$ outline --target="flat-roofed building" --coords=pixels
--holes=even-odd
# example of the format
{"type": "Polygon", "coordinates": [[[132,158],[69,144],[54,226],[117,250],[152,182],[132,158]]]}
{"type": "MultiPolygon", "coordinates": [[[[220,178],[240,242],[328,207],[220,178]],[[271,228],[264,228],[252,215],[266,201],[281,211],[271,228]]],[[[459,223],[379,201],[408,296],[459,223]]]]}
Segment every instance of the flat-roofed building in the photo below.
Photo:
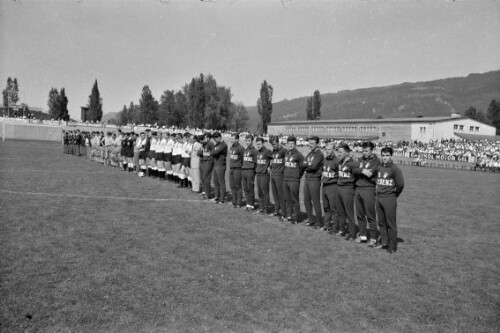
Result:
{"type": "Polygon", "coordinates": [[[494,136],[496,132],[494,127],[466,117],[454,115],[445,117],[388,118],[384,119],[352,119],[330,120],[308,120],[273,122],[268,125],[268,135],[284,135],[307,136],[315,135],[322,138],[383,141],[415,140],[426,142],[430,140],[466,137],[470,135],[494,136]]]}

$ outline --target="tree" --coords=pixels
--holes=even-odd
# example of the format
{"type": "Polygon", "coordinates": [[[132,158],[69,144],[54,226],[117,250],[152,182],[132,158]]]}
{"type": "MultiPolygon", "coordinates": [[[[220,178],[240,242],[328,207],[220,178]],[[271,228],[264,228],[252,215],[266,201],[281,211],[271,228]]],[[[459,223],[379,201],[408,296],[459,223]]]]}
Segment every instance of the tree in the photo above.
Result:
{"type": "Polygon", "coordinates": [[[468,117],[475,120],[482,122],[485,122],[486,120],[484,113],[480,110],[478,111],[475,107],[471,106],[465,111],[464,116],[468,117]]]}
{"type": "Polygon", "coordinates": [[[65,93],[65,88],[61,88],[57,101],[58,103],[59,115],[57,119],[62,119],[60,120],[68,121],[69,119],[69,112],[67,107],[68,103],[68,99],[65,93]]]}
{"type": "Polygon", "coordinates": [[[239,132],[246,129],[249,118],[247,110],[243,104],[241,103],[236,103],[238,104],[233,104],[231,107],[231,127],[230,125],[231,130],[236,131],[234,132],[239,132]]]}
{"type": "Polygon", "coordinates": [[[321,101],[320,92],[317,90],[315,90],[313,96],[312,106],[313,112],[313,120],[320,119],[321,117],[321,110],[320,112],[321,106],[321,101]]]}
{"type": "Polygon", "coordinates": [[[488,108],[486,117],[490,124],[496,128],[496,134],[499,135],[500,133],[500,103],[499,103],[494,99],[493,99],[490,104],[488,108]]]}
{"type": "Polygon", "coordinates": [[[89,97],[88,108],[89,106],[89,115],[88,119],[91,121],[96,121],[100,122],[102,118],[102,99],[100,96],[100,92],[99,92],[97,80],[96,79],[92,88],[91,94],[89,97]]]}
{"type": "Polygon", "coordinates": [[[183,92],[179,90],[175,95],[175,101],[174,122],[174,126],[181,127],[187,126],[186,125],[186,115],[188,110],[187,107],[187,100],[185,94],[183,94],[183,92]]]}
{"type": "Polygon", "coordinates": [[[273,87],[267,83],[265,79],[261,85],[260,94],[260,98],[258,98],[257,103],[258,112],[261,117],[261,125],[263,133],[267,133],[267,127],[271,120],[272,112],[272,103],[273,87]]]}
{"type": "Polygon", "coordinates": [[[175,126],[176,120],[175,112],[176,104],[175,98],[173,90],[165,90],[160,99],[160,102],[158,114],[158,121],[159,125],[175,126]]]}
{"type": "Polygon", "coordinates": [[[12,82],[12,85],[10,90],[9,93],[10,102],[16,105],[19,100],[18,94],[19,90],[17,79],[18,78],[14,78],[12,82]]]}
{"type": "Polygon", "coordinates": [[[18,94],[19,90],[18,81],[17,83],[17,78],[12,79],[10,76],[7,80],[6,88],[2,91],[3,99],[3,106],[9,110],[9,107],[14,104],[15,105],[19,100],[18,94]]]}
{"type": "Polygon", "coordinates": [[[158,108],[159,104],[158,103],[153,96],[151,91],[148,85],[145,85],[142,90],[141,97],[139,101],[139,106],[142,118],[141,121],[144,124],[155,124],[158,120],[158,108]]]}
{"type": "Polygon", "coordinates": [[[307,99],[306,112],[306,118],[307,120],[311,120],[315,119],[313,117],[312,98],[312,97],[311,97],[307,99]]]}
{"type": "Polygon", "coordinates": [[[119,115],[120,123],[121,125],[125,125],[128,124],[129,120],[128,119],[128,110],[126,105],[123,105],[123,107],[122,111],[120,111],[119,115]]]}
{"type": "Polygon", "coordinates": [[[48,100],[47,104],[49,109],[48,111],[49,115],[52,119],[58,119],[60,114],[60,109],[59,111],[60,104],[60,100],[59,93],[58,89],[57,89],[53,87],[49,92],[48,100]]]}

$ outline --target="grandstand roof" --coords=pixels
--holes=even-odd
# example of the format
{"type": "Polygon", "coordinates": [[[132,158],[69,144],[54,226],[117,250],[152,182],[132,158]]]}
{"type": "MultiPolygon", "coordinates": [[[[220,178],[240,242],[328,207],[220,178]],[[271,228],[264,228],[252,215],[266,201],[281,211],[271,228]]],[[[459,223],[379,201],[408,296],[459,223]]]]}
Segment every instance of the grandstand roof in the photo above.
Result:
{"type": "Polygon", "coordinates": [[[307,125],[335,123],[389,123],[387,122],[396,123],[402,123],[425,122],[439,122],[456,120],[463,119],[468,119],[468,117],[461,116],[457,117],[443,116],[438,117],[428,117],[396,118],[391,118],[371,119],[367,118],[361,119],[339,119],[317,120],[303,120],[285,121],[273,122],[268,125],[283,125],[300,124],[307,125]]]}
{"type": "Polygon", "coordinates": [[[455,135],[461,138],[471,140],[481,140],[496,141],[500,141],[500,136],[481,135],[477,134],[467,134],[458,132],[454,132],[455,135]]]}

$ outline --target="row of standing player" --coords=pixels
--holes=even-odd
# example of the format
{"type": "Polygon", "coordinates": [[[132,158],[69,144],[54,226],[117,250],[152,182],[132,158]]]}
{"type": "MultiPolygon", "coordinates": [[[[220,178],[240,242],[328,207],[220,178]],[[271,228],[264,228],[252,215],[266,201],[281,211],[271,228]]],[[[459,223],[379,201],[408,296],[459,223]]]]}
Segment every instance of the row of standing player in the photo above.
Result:
{"type": "Polygon", "coordinates": [[[262,138],[253,139],[251,135],[245,136],[245,147],[239,144],[239,134],[232,135],[230,148],[222,139],[220,133],[200,135],[159,133],[148,131],[139,135],[132,133],[123,134],[122,147],[123,164],[124,170],[134,170],[134,147],[138,156],[140,169],[139,174],[166,179],[180,183],[179,187],[189,187],[214,203],[224,203],[226,196],[226,167],[229,160],[229,177],[232,196],[231,206],[251,211],[255,210],[255,180],[257,184],[257,190],[260,212],[294,223],[299,222],[300,206],[300,180],[305,175],[303,193],[305,206],[308,217],[307,225],[344,237],[348,240],[387,250],[391,253],[397,250],[397,229],[396,220],[397,198],[404,188],[404,180],[401,171],[392,161],[392,148],[384,147],[381,151],[382,163],[373,152],[375,145],[371,142],[363,142],[363,156],[356,162],[351,156],[348,144],[340,143],[336,157],[333,143],[327,144],[325,157],[318,146],[319,138],[313,136],[308,140],[310,151],[306,158],[297,150],[295,137],[288,137],[286,148],[281,146],[277,138],[271,138],[272,150],[266,148],[262,138]],[[270,187],[275,198],[273,206],[270,201],[270,187]],[[212,198],[211,181],[215,186],[215,194],[212,198]],[[245,193],[245,205],[241,206],[245,193]],[[354,223],[356,214],[358,226],[354,223]]]}

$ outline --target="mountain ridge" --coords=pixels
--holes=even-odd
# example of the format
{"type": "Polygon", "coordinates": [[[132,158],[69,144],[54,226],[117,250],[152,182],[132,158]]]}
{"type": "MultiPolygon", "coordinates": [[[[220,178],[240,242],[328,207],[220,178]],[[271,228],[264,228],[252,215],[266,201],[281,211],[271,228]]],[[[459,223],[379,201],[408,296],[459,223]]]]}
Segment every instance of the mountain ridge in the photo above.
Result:
{"type": "MultiPolygon", "coordinates": [[[[406,82],[385,86],[362,88],[321,94],[322,105],[321,112],[323,120],[336,119],[375,118],[390,118],[425,116],[444,116],[453,113],[463,114],[468,107],[473,106],[485,112],[492,99],[500,99],[500,70],[483,73],[472,73],[464,77],[456,77],[440,79],[430,81],[406,82]]],[[[309,96],[304,96],[273,103],[272,121],[299,120],[306,120],[306,103],[309,96]]],[[[247,107],[249,118],[249,126],[250,130],[256,130],[260,121],[256,106],[247,107]]]]}

